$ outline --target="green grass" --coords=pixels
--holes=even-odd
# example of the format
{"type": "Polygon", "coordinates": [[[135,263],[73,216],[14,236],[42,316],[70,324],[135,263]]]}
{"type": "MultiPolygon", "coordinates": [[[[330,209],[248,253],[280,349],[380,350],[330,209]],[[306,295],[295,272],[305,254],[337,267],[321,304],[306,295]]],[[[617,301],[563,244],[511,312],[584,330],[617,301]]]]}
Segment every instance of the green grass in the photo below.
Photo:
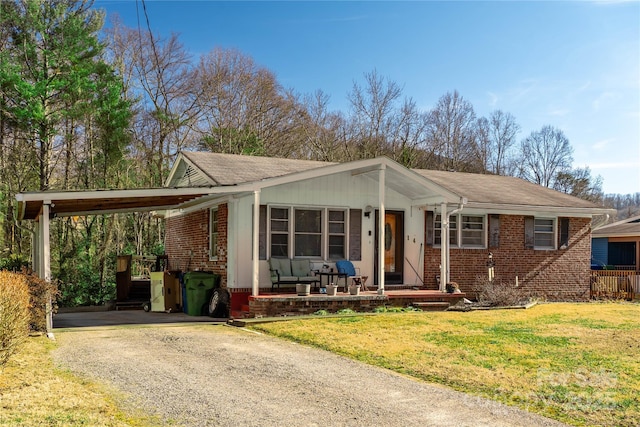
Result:
{"type": "Polygon", "coordinates": [[[427,381],[446,385],[458,390],[490,398],[574,425],[613,426],[638,426],[640,417],[640,305],[624,303],[563,304],[541,304],[528,310],[505,310],[468,312],[395,313],[337,318],[319,318],[255,325],[254,329],[335,352],[364,362],[383,367],[427,381]]]}
{"type": "Polygon", "coordinates": [[[134,426],[156,426],[165,425],[157,418],[123,409],[126,405],[123,397],[116,391],[94,382],[87,381],[68,372],[56,368],[51,360],[50,351],[57,345],[44,337],[33,337],[28,340],[0,371],[0,426],[134,426]]]}

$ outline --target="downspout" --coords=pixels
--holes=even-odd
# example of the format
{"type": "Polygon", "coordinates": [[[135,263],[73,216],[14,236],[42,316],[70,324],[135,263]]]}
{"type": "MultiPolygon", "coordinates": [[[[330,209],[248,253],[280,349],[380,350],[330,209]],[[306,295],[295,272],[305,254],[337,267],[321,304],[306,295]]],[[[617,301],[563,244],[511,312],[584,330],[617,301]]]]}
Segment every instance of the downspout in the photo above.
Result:
{"type": "Polygon", "coordinates": [[[441,240],[441,249],[442,267],[440,285],[440,291],[444,292],[446,288],[446,284],[450,282],[450,255],[449,232],[449,228],[450,224],[449,217],[458,213],[461,212],[464,206],[468,202],[466,198],[461,197],[457,208],[447,212],[447,203],[441,203],[441,219],[442,223],[441,240]]]}

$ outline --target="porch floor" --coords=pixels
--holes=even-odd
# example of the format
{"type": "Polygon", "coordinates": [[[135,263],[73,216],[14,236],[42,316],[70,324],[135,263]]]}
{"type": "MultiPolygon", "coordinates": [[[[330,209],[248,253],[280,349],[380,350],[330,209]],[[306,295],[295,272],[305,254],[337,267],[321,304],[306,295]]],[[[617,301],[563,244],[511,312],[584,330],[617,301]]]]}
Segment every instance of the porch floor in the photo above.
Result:
{"type": "Polygon", "coordinates": [[[303,315],[312,314],[319,310],[325,310],[333,312],[348,308],[358,312],[371,312],[381,306],[390,306],[403,307],[412,306],[419,307],[424,310],[443,310],[457,303],[465,298],[465,293],[447,293],[435,290],[396,289],[398,290],[385,290],[384,295],[378,295],[377,291],[361,291],[359,295],[352,295],[340,291],[334,296],[312,292],[309,296],[299,296],[294,293],[263,293],[258,296],[249,296],[249,305],[245,313],[231,313],[236,317],[270,317],[303,315]]]}

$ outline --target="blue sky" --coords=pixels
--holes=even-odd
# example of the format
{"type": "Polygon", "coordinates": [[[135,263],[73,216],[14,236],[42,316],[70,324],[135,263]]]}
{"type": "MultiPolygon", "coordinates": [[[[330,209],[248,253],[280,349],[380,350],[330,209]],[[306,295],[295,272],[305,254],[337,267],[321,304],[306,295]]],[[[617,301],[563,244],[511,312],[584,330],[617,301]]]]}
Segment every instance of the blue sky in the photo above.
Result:
{"type": "MultiPolygon", "coordinates": [[[[604,193],[640,193],[640,1],[579,1],[409,2],[334,2],[272,1],[248,2],[146,0],[146,5],[152,31],[165,35],[176,32],[185,46],[196,58],[217,46],[236,48],[276,74],[281,84],[302,94],[321,90],[331,96],[331,108],[347,112],[347,95],[355,81],[363,83],[363,74],[374,70],[403,87],[403,95],[414,99],[421,109],[428,110],[446,93],[456,90],[473,105],[477,116],[488,116],[495,108],[513,114],[522,128],[517,142],[548,124],[562,129],[574,148],[574,167],[590,166],[593,176],[602,175],[604,193]]],[[[131,0],[96,0],[95,6],[120,16],[126,26],[137,27],[139,14],[141,26],[146,27],[141,1],[131,0]]]]}

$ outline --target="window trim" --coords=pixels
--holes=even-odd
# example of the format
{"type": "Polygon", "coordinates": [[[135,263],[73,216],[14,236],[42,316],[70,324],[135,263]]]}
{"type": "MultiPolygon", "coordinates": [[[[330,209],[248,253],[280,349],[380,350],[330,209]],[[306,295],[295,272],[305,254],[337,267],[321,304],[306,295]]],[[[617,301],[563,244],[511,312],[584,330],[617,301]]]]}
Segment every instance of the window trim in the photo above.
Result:
{"type": "MultiPolygon", "coordinates": [[[[455,242],[449,242],[449,247],[457,249],[487,249],[488,227],[487,214],[473,214],[461,212],[449,217],[451,218],[455,218],[456,224],[455,242]],[[463,233],[462,220],[463,216],[479,218],[482,218],[482,245],[464,245],[462,242],[463,233]]],[[[436,219],[442,215],[438,213],[434,213],[433,218],[433,226],[434,234],[433,247],[441,247],[441,237],[440,238],[440,243],[436,243],[438,234],[442,233],[441,226],[440,228],[436,227],[436,223],[441,222],[436,219]]]]}
{"type": "Polygon", "coordinates": [[[533,235],[534,245],[533,250],[557,250],[557,241],[558,237],[557,230],[557,218],[549,217],[534,217],[533,226],[534,224],[533,235]],[[540,246],[536,244],[537,240],[536,236],[543,233],[551,236],[551,246],[540,246]],[[537,224],[536,223],[538,220],[551,221],[551,225],[552,229],[550,232],[541,231],[537,231],[536,228],[537,224]]]}
{"type": "Polygon", "coordinates": [[[219,212],[218,205],[209,209],[209,261],[218,261],[219,251],[218,243],[219,235],[219,225],[218,212],[219,212]],[[215,224],[215,230],[214,227],[214,222],[215,224]]]}
{"type": "MultiPolygon", "coordinates": [[[[284,209],[288,211],[287,244],[287,258],[318,260],[329,260],[329,236],[343,236],[344,246],[343,250],[344,252],[342,259],[346,258],[349,251],[349,237],[350,217],[349,213],[352,209],[347,207],[331,206],[317,206],[291,205],[285,206],[278,204],[271,205],[267,204],[267,221],[266,240],[267,258],[272,258],[272,235],[274,234],[271,228],[271,218],[272,209],[284,209]],[[295,250],[296,236],[299,234],[308,234],[295,231],[295,210],[316,210],[321,212],[321,256],[295,256],[295,250]],[[344,229],[342,234],[338,233],[329,233],[329,227],[330,223],[328,214],[332,211],[342,211],[344,214],[343,219],[344,229]]],[[[276,234],[285,234],[285,232],[276,232],[276,234]]]]}

